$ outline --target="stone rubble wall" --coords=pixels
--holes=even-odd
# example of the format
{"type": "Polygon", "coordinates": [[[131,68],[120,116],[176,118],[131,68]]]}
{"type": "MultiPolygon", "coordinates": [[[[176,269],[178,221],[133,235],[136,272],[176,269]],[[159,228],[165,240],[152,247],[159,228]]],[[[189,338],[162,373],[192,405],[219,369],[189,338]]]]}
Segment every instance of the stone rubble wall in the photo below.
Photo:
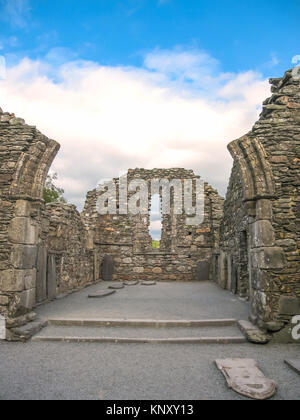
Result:
{"type": "MultiPolygon", "coordinates": [[[[134,215],[125,215],[115,214],[99,215],[96,205],[99,193],[95,190],[88,193],[85,206],[82,215],[86,228],[89,246],[96,252],[100,266],[98,271],[101,272],[101,265],[104,255],[110,255],[114,257],[114,280],[128,280],[132,279],[145,280],[156,280],[167,281],[173,280],[190,281],[199,279],[198,268],[199,263],[203,263],[204,274],[207,270],[206,281],[211,276],[210,269],[213,248],[217,248],[219,240],[219,226],[222,218],[223,200],[214,189],[205,182],[205,216],[202,225],[190,226],[186,225],[186,215],[175,215],[171,204],[171,214],[162,216],[162,230],[161,249],[152,249],[152,239],[149,233],[151,204],[151,180],[156,179],[180,180],[187,179],[198,179],[192,171],[179,168],[173,169],[156,169],[152,170],[138,169],[130,169],[127,174],[128,184],[134,179],[144,179],[148,184],[149,198],[149,207],[146,214],[134,215]]],[[[118,186],[118,179],[114,180],[118,186]]]]}
{"type": "Polygon", "coordinates": [[[216,260],[219,284],[223,287],[235,289],[241,296],[250,298],[252,305],[252,319],[262,327],[275,332],[288,323],[293,315],[300,315],[300,80],[292,77],[292,71],[287,71],[283,78],[269,79],[272,86],[272,96],[265,101],[262,114],[250,133],[228,146],[234,158],[234,165],[224,207],[224,217],[221,227],[221,251],[216,260]]]}
{"type": "Polygon", "coordinates": [[[212,187],[204,182],[204,221],[199,226],[186,225],[186,214],[176,215],[173,202],[170,214],[162,216],[162,237],[160,250],[154,249],[149,231],[150,224],[151,180],[156,179],[200,179],[191,171],[180,168],[168,169],[130,169],[127,174],[128,180],[141,179],[147,181],[149,204],[145,214],[133,215],[100,215],[97,210],[98,191],[94,190],[88,193],[83,211],[80,215],[74,206],[57,203],[45,206],[42,194],[48,170],[60,146],[13,114],[5,113],[0,109],[0,313],[11,327],[33,320],[32,309],[39,303],[53,299],[60,294],[81,288],[100,279],[103,260],[112,255],[114,263],[114,280],[128,280],[187,281],[215,279],[220,286],[251,301],[251,320],[261,328],[273,333],[277,341],[289,341],[292,316],[300,314],[300,80],[292,77],[292,71],[287,71],[283,78],[271,79],[272,96],[266,100],[259,120],[248,134],[230,143],[228,147],[234,159],[233,167],[225,202],[212,187]]]}
{"type": "Polygon", "coordinates": [[[243,191],[242,184],[239,173],[239,169],[236,163],[234,163],[229,183],[228,191],[224,205],[224,217],[220,227],[221,247],[221,251],[216,254],[215,265],[215,277],[222,288],[230,290],[235,294],[237,294],[243,298],[248,298],[250,293],[249,286],[248,255],[248,245],[249,231],[247,210],[243,201],[243,191]]]}
{"type": "Polygon", "coordinates": [[[59,144],[43,135],[34,127],[26,125],[23,119],[19,118],[0,109],[0,256],[0,314],[8,318],[14,318],[29,313],[36,303],[36,264],[37,248],[40,226],[43,187],[50,166],[59,148],[59,144]]]}
{"type": "MultiPolygon", "coordinates": [[[[25,124],[24,120],[0,109],[0,315],[5,317],[7,328],[18,327],[34,319],[33,309],[39,303],[53,299],[59,295],[85,286],[99,279],[94,268],[94,251],[88,247],[87,230],[75,206],[56,203],[45,206],[42,196],[46,178],[51,164],[59,149],[59,144],[43,135],[34,127],[25,124]]],[[[8,330],[7,336],[17,338],[8,330]]]]}
{"type": "Polygon", "coordinates": [[[43,215],[42,223],[43,229],[42,245],[46,247],[48,258],[53,257],[55,262],[56,282],[56,294],[57,296],[70,291],[84,287],[98,279],[94,279],[94,252],[86,248],[86,230],[79,213],[74,205],[58,203],[52,203],[46,205],[43,215]]]}

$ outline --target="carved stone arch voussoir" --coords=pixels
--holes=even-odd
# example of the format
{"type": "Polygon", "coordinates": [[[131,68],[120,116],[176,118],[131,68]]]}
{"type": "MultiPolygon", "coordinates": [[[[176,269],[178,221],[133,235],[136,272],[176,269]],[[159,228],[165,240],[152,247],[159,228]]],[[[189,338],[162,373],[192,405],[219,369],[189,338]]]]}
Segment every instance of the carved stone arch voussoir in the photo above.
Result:
{"type": "Polygon", "coordinates": [[[53,140],[47,140],[48,144],[45,150],[39,163],[35,174],[34,181],[32,186],[31,195],[34,197],[42,198],[43,190],[47,175],[51,165],[60,147],[58,143],[53,140]]]}
{"type": "Polygon", "coordinates": [[[58,143],[53,140],[49,140],[45,136],[41,136],[41,139],[34,139],[29,149],[21,154],[17,164],[16,169],[10,191],[10,195],[26,196],[35,199],[41,199],[44,185],[49,169],[60,147],[58,143]]]}
{"type": "Polygon", "coordinates": [[[239,139],[232,142],[227,146],[233,158],[238,164],[242,181],[244,194],[244,201],[255,201],[262,198],[274,198],[275,190],[272,168],[267,160],[267,155],[265,150],[259,139],[246,136],[244,136],[239,139]]]}

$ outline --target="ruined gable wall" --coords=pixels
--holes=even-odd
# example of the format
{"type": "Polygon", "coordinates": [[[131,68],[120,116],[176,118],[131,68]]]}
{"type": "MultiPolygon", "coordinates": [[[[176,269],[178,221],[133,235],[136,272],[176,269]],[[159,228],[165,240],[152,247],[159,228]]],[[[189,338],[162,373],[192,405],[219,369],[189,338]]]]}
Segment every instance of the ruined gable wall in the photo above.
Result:
{"type": "MultiPolygon", "coordinates": [[[[248,231],[249,273],[249,297],[252,302],[252,319],[261,326],[271,330],[278,328],[291,319],[292,313],[300,312],[299,298],[300,294],[300,208],[300,153],[300,80],[292,77],[292,71],[287,71],[283,78],[270,80],[273,95],[265,101],[262,114],[250,133],[230,144],[229,148],[235,160],[234,166],[225,204],[225,214],[221,242],[221,260],[223,251],[226,259],[237,258],[239,237],[242,222],[243,230],[248,231]],[[231,221],[232,214],[239,215],[231,221]],[[238,204],[234,200],[238,196],[238,204]]],[[[218,279],[222,285],[222,274],[218,279]]]]}
{"type": "Polygon", "coordinates": [[[205,183],[205,220],[200,226],[186,226],[185,221],[186,215],[176,215],[171,211],[171,215],[163,215],[162,222],[162,234],[161,247],[158,251],[152,248],[152,240],[149,233],[150,217],[151,190],[150,185],[152,179],[196,179],[194,172],[183,169],[176,168],[174,169],[156,169],[152,170],[138,169],[128,171],[128,184],[133,179],[142,179],[148,182],[149,200],[148,214],[140,215],[98,215],[96,207],[98,194],[96,190],[88,193],[86,203],[82,215],[88,234],[90,246],[94,248],[100,263],[105,255],[114,255],[115,271],[114,279],[119,280],[139,279],[158,280],[178,280],[189,281],[197,279],[197,267],[199,262],[206,263],[207,279],[213,246],[218,246],[219,236],[219,226],[222,215],[223,200],[214,189],[205,183]]]}
{"type": "Polygon", "coordinates": [[[300,80],[295,80],[289,70],[281,79],[270,79],[273,95],[265,101],[261,118],[254,126],[251,136],[259,139],[267,154],[267,159],[271,166],[275,185],[275,195],[272,201],[272,224],[274,231],[276,244],[284,251],[285,263],[281,270],[271,271],[268,277],[269,288],[271,292],[270,303],[271,307],[277,312],[279,311],[279,299],[282,294],[300,297],[300,175],[300,80]]]}

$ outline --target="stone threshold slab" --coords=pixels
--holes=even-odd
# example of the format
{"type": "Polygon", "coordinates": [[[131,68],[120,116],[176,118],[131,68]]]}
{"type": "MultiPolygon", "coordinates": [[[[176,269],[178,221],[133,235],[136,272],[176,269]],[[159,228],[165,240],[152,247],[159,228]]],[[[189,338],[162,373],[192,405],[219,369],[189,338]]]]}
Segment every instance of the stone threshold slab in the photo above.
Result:
{"type": "Polygon", "coordinates": [[[262,331],[257,327],[250,322],[248,321],[239,320],[241,321],[238,321],[238,325],[241,331],[245,336],[249,342],[256,344],[266,344],[270,341],[272,337],[262,331]]]}
{"type": "Polygon", "coordinates": [[[42,330],[44,328],[48,325],[48,324],[47,320],[43,319],[37,319],[23,326],[15,328],[8,330],[6,339],[9,341],[20,341],[25,342],[27,341],[42,330]]]}
{"type": "Polygon", "coordinates": [[[157,344],[237,344],[246,343],[246,339],[243,337],[220,337],[178,338],[159,339],[149,338],[132,338],[104,337],[66,337],[36,336],[32,338],[32,342],[56,342],[79,343],[134,343],[157,344]]]}
{"type": "Polygon", "coordinates": [[[131,320],[123,319],[65,319],[62,318],[58,319],[48,319],[48,325],[65,326],[112,326],[149,327],[163,328],[168,327],[210,327],[233,326],[237,324],[237,321],[234,319],[221,319],[199,320],[165,320],[143,319],[129,319],[131,320]]]}

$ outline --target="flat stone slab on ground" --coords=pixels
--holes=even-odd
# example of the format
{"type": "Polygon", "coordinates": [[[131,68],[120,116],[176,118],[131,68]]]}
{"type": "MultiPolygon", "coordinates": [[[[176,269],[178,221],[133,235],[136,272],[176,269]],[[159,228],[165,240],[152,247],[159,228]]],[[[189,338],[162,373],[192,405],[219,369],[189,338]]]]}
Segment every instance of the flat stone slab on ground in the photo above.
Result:
{"type": "Polygon", "coordinates": [[[238,323],[240,329],[246,337],[249,342],[256,344],[266,344],[271,340],[271,336],[267,334],[262,331],[257,327],[250,322],[241,320],[238,323]]]}
{"type": "Polygon", "coordinates": [[[222,372],[226,379],[228,386],[238,393],[247,397],[258,400],[265,400],[274,396],[277,390],[277,384],[272,380],[266,377],[257,366],[255,359],[236,359],[230,359],[216,360],[215,362],[219,370],[222,372]]]}
{"type": "Polygon", "coordinates": [[[25,325],[20,327],[11,329],[9,330],[9,334],[8,341],[21,341],[25,342],[38,333],[45,327],[49,324],[48,323],[46,319],[37,319],[25,325]]]}
{"type": "Polygon", "coordinates": [[[122,289],[124,288],[124,284],[120,283],[115,283],[117,284],[113,284],[108,287],[110,289],[117,290],[122,289]]]}
{"type": "Polygon", "coordinates": [[[104,291],[100,291],[94,294],[90,294],[89,293],[88,298],[102,298],[113,294],[117,292],[114,290],[102,290],[104,291]]]}
{"type": "Polygon", "coordinates": [[[158,283],[155,281],[143,281],[141,284],[145,286],[150,286],[155,285],[158,283]]]}
{"type": "Polygon", "coordinates": [[[296,372],[300,375],[300,359],[295,359],[293,360],[285,360],[285,363],[290,367],[296,372]]]}
{"type": "Polygon", "coordinates": [[[126,286],[134,286],[139,284],[139,283],[138,279],[137,281],[126,281],[122,283],[126,286]]]}

